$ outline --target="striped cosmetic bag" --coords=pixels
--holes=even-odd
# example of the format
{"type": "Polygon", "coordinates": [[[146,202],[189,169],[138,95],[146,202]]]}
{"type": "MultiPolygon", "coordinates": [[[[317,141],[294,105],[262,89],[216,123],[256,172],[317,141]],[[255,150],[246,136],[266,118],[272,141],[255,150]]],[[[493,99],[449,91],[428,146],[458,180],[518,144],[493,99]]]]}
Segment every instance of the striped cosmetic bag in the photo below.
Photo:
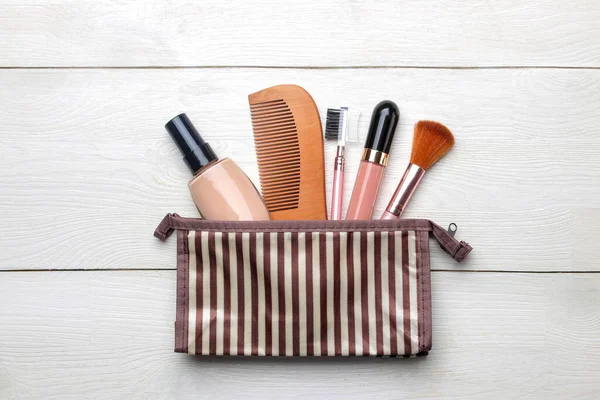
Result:
{"type": "Polygon", "coordinates": [[[209,221],[179,217],[175,214],[168,214],[156,229],[155,236],[164,241],[173,231],[177,230],[177,300],[175,330],[175,352],[202,355],[327,356],[400,356],[425,355],[431,349],[432,341],[429,235],[433,235],[443,249],[459,262],[472,250],[468,244],[454,239],[452,231],[447,231],[428,220],[366,221],[209,221]]]}

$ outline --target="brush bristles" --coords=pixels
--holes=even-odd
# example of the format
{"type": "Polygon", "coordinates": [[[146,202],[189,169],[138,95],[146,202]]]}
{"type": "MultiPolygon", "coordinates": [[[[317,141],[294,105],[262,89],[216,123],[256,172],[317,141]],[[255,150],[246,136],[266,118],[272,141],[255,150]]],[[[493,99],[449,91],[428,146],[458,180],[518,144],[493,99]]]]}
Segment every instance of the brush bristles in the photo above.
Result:
{"type": "Polygon", "coordinates": [[[419,121],[415,126],[411,158],[411,162],[426,170],[428,169],[450,150],[454,144],[454,138],[450,130],[441,123],[433,121],[419,121]]]}
{"type": "Polygon", "coordinates": [[[327,111],[327,115],[325,129],[325,139],[333,139],[337,140],[338,139],[340,124],[340,109],[333,109],[329,108],[327,111]]]}

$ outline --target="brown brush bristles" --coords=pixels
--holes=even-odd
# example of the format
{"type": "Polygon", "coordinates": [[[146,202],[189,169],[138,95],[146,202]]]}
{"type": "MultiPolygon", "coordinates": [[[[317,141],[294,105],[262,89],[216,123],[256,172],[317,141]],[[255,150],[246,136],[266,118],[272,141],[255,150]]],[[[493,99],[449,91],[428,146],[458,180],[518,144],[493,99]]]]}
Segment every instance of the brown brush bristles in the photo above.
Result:
{"type": "Polygon", "coordinates": [[[415,124],[414,134],[411,157],[411,162],[426,170],[428,169],[450,150],[454,144],[454,138],[450,130],[441,123],[433,121],[420,121],[415,124]]]}

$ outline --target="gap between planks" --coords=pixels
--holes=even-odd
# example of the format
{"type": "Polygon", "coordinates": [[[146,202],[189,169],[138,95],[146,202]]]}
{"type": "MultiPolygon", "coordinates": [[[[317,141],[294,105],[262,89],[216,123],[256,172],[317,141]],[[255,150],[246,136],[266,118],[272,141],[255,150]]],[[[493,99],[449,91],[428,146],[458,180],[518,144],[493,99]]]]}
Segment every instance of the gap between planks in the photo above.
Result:
{"type": "MultiPolygon", "coordinates": [[[[553,274],[600,274],[600,271],[570,270],[572,271],[546,271],[524,270],[485,270],[463,269],[431,269],[431,273],[438,272],[471,273],[487,273],[510,274],[536,274],[540,275],[553,274]]],[[[176,268],[91,268],[81,269],[83,268],[73,269],[63,268],[61,269],[22,269],[0,270],[0,273],[46,272],[86,272],[121,271],[126,272],[149,271],[176,271],[176,268]]]]}
{"type": "Polygon", "coordinates": [[[530,69],[576,70],[600,70],[600,66],[595,67],[585,66],[555,66],[551,65],[541,66],[424,66],[403,66],[389,65],[367,66],[356,65],[348,66],[265,66],[243,65],[215,65],[211,66],[71,66],[0,66],[0,70],[95,70],[99,69],[130,70],[141,69],[139,70],[156,69],[174,70],[185,69],[286,69],[309,70],[333,70],[356,69],[421,69],[444,70],[506,70],[513,69],[517,70],[530,69]]]}

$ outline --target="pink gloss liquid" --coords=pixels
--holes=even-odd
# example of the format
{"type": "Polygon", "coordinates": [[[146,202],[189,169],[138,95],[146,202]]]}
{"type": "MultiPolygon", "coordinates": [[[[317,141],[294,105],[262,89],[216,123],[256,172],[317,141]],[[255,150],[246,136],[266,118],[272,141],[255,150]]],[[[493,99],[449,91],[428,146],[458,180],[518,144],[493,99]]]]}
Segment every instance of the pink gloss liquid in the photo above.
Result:
{"type": "Polygon", "coordinates": [[[362,160],[360,164],[350,201],[346,218],[348,220],[366,220],[371,219],[381,181],[384,173],[385,166],[364,160],[362,160]]]}

